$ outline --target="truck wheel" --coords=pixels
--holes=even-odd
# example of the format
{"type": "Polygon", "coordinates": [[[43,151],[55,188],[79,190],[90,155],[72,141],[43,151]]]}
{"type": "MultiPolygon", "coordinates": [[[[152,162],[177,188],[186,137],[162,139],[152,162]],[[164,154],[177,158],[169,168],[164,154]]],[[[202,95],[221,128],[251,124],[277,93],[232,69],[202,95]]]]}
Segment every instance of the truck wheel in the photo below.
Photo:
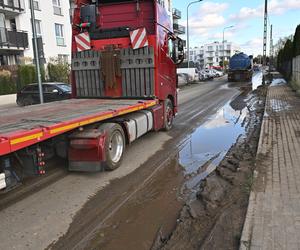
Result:
{"type": "Polygon", "coordinates": [[[107,131],[107,136],[105,146],[106,162],[105,160],[104,166],[105,170],[111,171],[114,170],[119,167],[122,161],[125,148],[125,137],[124,132],[122,128],[119,124],[114,123],[110,123],[112,124],[109,124],[109,128],[107,131]]]}
{"type": "Polygon", "coordinates": [[[169,131],[172,127],[173,125],[174,115],[174,111],[172,101],[170,99],[166,99],[164,103],[164,129],[165,131],[169,131]]]}

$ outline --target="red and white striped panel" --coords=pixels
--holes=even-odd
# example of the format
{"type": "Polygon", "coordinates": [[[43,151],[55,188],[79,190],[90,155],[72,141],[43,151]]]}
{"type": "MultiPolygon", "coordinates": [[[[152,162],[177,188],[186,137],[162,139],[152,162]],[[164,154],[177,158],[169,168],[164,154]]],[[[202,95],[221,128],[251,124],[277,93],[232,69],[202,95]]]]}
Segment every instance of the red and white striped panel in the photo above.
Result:
{"type": "Polygon", "coordinates": [[[137,49],[142,48],[148,46],[148,40],[146,30],[145,28],[139,28],[141,29],[137,29],[130,32],[130,37],[133,49],[137,49]]]}
{"type": "Polygon", "coordinates": [[[87,50],[90,50],[91,48],[91,44],[90,37],[88,32],[83,32],[85,33],[81,33],[75,36],[75,39],[77,47],[77,51],[79,52],[87,50]]]}

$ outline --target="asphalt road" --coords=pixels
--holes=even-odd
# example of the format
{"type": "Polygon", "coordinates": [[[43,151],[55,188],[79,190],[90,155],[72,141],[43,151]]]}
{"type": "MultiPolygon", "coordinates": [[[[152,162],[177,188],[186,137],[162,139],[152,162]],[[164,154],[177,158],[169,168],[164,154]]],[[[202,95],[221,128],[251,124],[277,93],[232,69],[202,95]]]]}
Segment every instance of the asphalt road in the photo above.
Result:
{"type": "Polygon", "coordinates": [[[106,221],[118,215],[118,212],[143,185],[152,178],[161,166],[167,164],[174,155],[182,140],[194,129],[205,121],[226,103],[240,93],[237,88],[228,87],[224,78],[210,82],[189,86],[179,91],[179,113],[176,118],[174,128],[169,132],[149,133],[128,147],[121,167],[115,171],[92,174],[71,173],[55,182],[0,211],[0,219],[1,229],[0,240],[2,249],[44,249],[50,246],[59,249],[83,248],[93,238],[93,234],[106,223],[106,221]],[[81,211],[86,208],[87,213],[81,211]]]}

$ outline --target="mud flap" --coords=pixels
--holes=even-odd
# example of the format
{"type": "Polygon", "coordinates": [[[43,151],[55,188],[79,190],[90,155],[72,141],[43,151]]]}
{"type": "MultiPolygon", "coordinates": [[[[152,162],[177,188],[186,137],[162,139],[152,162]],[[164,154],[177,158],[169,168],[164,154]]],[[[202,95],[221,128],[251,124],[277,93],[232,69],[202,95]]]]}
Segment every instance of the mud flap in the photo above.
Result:
{"type": "Polygon", "coordinates": [[[84,172],[96,172],[103,171],[104,168],[102,163],[105,159],[105,144],[106,132],[95,128],[89,129],[82,131],[75,132],[70,135],[70,146],[68,151],[69,167],[68,166],[69,171],[84,172]]]}

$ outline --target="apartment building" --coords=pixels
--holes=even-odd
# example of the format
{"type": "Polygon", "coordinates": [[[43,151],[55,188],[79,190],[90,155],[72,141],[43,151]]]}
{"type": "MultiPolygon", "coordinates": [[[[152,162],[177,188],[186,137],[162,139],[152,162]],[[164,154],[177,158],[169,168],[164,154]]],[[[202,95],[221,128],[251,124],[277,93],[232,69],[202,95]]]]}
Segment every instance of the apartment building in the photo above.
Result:
{"type": "Polygon", "coordinates": [[[197,62],[199,63],[201,68],[208,68],[214,66],[220,66],[220,62],[224,61],[228,61],[232,55],[233,55],[238,51],[240,51],[240,47],[237,45],[231,42],[225,41],[223,46],[223,42],[215,42],[203,45],[203,46],[190,49],[190,61],[197,62]]]}
{"type": "MultiPolygon", "coordinates": [[[[31,13],[29,0],[0,0],[0,65],[11,65],[20,63],[22,58],[28,63],[32,62],[34,55],[32,39],[31,13]]],[[[59,57],[67,61],[70,61],[71,47],[71,30],[69,10],[70,10],[70,5],[69,1],[63,0],[34,0],[33,5],[35,12],[35,24],[39,41],[39,48],[41,55],[48,63],[51,57],[59,57]]]]}
{"type": "Polygon", "coordinates": [[[185,28],[184,26],[179,24],[179,20],[181,19],[181,11],[175,8],[172,9],[173,21],[173,30],[176,35],[181,35],[185,34],[185,28]]]}

